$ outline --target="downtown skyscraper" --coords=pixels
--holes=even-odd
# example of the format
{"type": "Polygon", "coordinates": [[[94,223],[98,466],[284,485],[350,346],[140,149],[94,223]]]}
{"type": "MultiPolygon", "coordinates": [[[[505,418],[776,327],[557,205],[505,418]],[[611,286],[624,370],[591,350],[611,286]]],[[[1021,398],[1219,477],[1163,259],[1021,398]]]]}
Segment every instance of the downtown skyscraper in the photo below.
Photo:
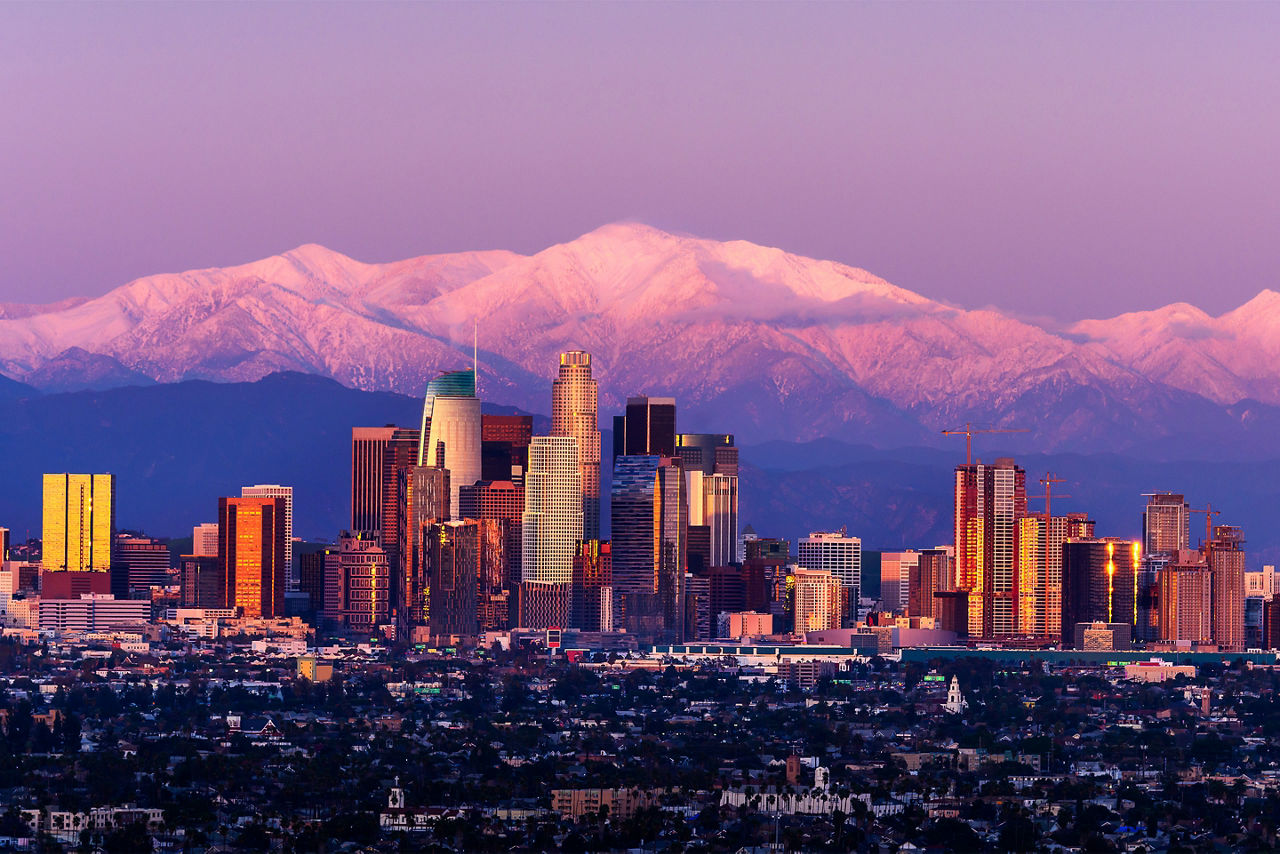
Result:
{"type": "Polygon", "coordinates": [[[738,530],[738,453],[732,434],[676,434],[676,445],[686,474],[691,528],[705,526],[709,543],[710,566],[726,566],[736,561],[738,530]]]}
{"type": "Polygon", "coordinates": [[[246,617],[278,618],[284,616],[284,596],[288,573],[285,563],[285,500],[280,497],[225,497],[219,499],[219,560],[221,577],[225,587],[225,602],[227,607],[240,607],[246,617]]]}
{"type": "Polygon", "coordinates": [[[601,438],[598,426],[598,385],[592,375],[591,355],[585,351],[574,350],[561,353],[558,377],[553,382],[551,435],[557,437],[574,437],[577,441],[578,460],[583,520],[582,540],[595,540],[599,538],[600,524],[600,472],[601,438]]]}
{"type": "Polygon", "coordinates": [[[618,456],[614,462],[611,498],[612,532],[612,571],[615,625],[638,635],[679,640],[683,632],[684,589],[688,543],[688,510],[685,478],[678,459],[648,454],[618,456]]]}
{"type": "Polygon", "coordinates": [[[583,512],[577,439],[571,436],[534,436],[529,449],[529,469],[526,475],[524,509],[522,521],[522,567],[519,623],[533,629],[568,625],[574,559],[583,537],[583,512]]]}
{"type": "Polygon", "coordinates": [[[450,493],[450,518],[459,518],[459,489],[482,479],[482,426],[481,403],[476,394],[476,376],[474,368],[442,374],[429,382],[425,394],[417,464],[441,467],[449,471],[450,493]]]}
{"type": "Polygon", "coordinates": [[[956,569],[957,588],[968,596],[968,629],[970,636],[984,638],[1011,636],[1018,631],[1016,599],[1017,543],[1019,520],[1026,515],[1026,473],[1009,458],[998,458],[993,466],[979,463],[956,466],[954,486],[956,569]]]}
{"type": "Polygon", "coordinates": [[[43,481],[43,541],[42,564],[47,571],[109,572],[111,568],[115,520],[115,477],[110,474],[61,474],[44,474],[43,481]]]}

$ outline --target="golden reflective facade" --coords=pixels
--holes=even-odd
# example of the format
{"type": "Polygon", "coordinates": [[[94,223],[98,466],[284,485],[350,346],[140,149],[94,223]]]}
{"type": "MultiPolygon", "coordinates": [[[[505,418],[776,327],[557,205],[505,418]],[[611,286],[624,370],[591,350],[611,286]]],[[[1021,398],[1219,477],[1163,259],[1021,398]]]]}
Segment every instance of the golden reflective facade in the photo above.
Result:
{"type": "Polygon", "coordinates": [[[241,608],[244,616],[274,618],[284,616],[284,593],[288,570],[285,560],[285,499],[277,497],[220,498],[219,515],[219,559],[225,585],[225,599],[229,607],[241,608]]]}
{"type": "Polygon", "coordinates": [[[115,516],[115,482],[112,474],[61,474],[44,474],[43,481],[43,564],[46,569],[57,571],[110,571],[115,516]]]}

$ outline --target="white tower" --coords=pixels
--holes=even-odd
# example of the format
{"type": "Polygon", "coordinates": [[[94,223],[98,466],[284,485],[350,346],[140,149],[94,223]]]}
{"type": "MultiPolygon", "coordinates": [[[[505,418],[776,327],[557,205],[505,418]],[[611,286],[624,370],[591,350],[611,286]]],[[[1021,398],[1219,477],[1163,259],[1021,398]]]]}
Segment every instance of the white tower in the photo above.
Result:
{"type": "Polygon", "coordinates": [[[958,683],[958,679],[954,674],[949,684],[947,700],[943,707],[946,712],[950,714],[959,714],[964,712],[968,708],[968,704],[964,699],[958,683]]]}

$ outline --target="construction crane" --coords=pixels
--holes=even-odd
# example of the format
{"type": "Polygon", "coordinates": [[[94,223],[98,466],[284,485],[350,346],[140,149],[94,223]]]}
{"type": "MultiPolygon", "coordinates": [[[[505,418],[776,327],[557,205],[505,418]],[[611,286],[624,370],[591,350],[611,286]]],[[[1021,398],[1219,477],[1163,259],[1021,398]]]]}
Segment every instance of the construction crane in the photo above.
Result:
{"type": "MultiPolygon", "coordinates": [[[[1045,503],[1045,516],[1046,520],[1051,518],[1051,502],[1053,485],[1065,483],[1065,479],[1061,479],[1051,472],[1047,472],[1045,476],[1038,481],[1044,486],[1045,492],[1043,495],[1039,495],[1027,496],[1028,499],[1044,499],[1045,503]]],[[[1071,495],[1059,493],[1059,498],[1072,497],[1071,495]]]]}
{"type": "Polygon", "coordinates": [[[995,428],[973,428],[970,423],[966,423],[963,429],[949,430],[941,430],[943,436],[963,435],[966,437],[966,465],[972,464],[972,435],[977,434],[1010,433],[1025,433],[1031,430],[1020,428],[999,429],[995,428]]]}
{"type": "Polygon", "coordinates": [[[1204,544],[1207,547],[1212,540],[1212,523],[1213,517],[1221,515],[1221,511],[1213,509],[1211,504],[1207,504],[1205,508],[1201,509],[1195,508],[1188,508],[1188,513],[1204,513],[1206,516],[1206,534],[1204,544]]]}

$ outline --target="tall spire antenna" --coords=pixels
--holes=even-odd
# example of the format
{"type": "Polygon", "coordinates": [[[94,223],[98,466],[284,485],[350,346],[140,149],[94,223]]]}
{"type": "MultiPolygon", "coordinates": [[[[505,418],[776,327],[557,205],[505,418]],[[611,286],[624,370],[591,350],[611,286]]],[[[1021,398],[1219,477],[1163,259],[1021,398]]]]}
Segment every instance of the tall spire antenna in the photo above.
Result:
{"type": "Polygon", "coordinates": [[[473,379],[477,396],[478,396],[478,319],[473,319],[473,379]]]}

